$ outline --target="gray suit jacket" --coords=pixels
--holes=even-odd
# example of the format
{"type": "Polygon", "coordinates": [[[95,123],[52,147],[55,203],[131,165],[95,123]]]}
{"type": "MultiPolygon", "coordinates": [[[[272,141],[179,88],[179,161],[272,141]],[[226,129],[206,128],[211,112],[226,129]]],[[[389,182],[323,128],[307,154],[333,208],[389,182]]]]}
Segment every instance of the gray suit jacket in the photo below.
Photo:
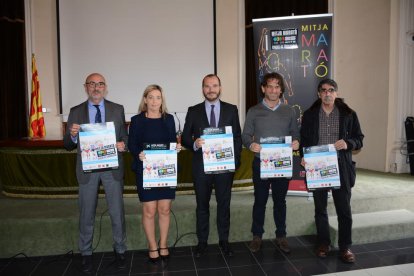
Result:
{"type": "MultiPolygon", "coordinates": [[[[86,124],[90,123],[88,109],[88,101],[86,101],[77,106],[71,108],[68,119],[67,124],[66,132],[63,139],[64,146],[68,151],[77,148],[77,154],[76,173],[79,184],[84,184],[88,183],[91,173],[84,173],[82,169],[81,160],[81,153],[79,143],[74,143],[71,138],[70,131],[70,127],[73,123],[80,124],[86,124]]],[[[125,123],[125,115],[123,106],[109,101],[105,99],[104,101],[105,109],[105,122],[114,122],[117,142],[124,141],[126,147],[128,143],[128,138],[125,123]]],[[[124,165],[122,155],[122,153],[118,153],[119,168],[112,170],[113,176],[116,180],[122,180],[124,173],[124,165]]]]}

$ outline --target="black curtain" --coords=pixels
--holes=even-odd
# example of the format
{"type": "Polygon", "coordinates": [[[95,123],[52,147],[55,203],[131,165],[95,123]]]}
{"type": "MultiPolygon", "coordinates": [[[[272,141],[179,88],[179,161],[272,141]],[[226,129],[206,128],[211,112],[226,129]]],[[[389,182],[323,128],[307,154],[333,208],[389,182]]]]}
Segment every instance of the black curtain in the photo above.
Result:
{"type": "Polygon", "coordinates": [[[0,47],[0,140],[11,139],[19,139],[28,135],[28,101],[26,91],[27,91],[26,68],[25,31],[24,0],[0,0],[0,36],[1,40],[0,47]]]}
{"type": "Polygon", "coordinates": [[[246,111],[257,103],[256,83],[255,66],[254,53],[253,34],[252,19],[266,18],[271,17],[278,17],[296,15],[318,14],[327,13],[328,11],[328,0],[282,0],[278,1],[262,0],[245,0],[245,18],[246,22],[245,34],[246,42],[245,40],[246,48],[246,111]]]}

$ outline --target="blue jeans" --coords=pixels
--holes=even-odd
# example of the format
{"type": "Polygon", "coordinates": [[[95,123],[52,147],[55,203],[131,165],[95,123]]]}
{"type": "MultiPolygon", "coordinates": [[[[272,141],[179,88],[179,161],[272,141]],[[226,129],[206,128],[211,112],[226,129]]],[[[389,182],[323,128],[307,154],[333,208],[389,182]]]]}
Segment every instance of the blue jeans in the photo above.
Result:
{"type": "Polygon", "coordinates": [[[265,180],[260,178],[260,158],[255,157],[252,164],[253,173],[254,193],[255,200],[254,202],[252,215],[253,219],[251,230],[254,236],[262,237],[264,230],[264,223],[266,206],[269,195],[269,189],[271,186],[272,192],[273,204],[273,215],[276,228],[275,234],[277,238],[286,236],[286,200],[285,200],[289,184],[289,179],[283,178],[270,178],[265,180]]]}

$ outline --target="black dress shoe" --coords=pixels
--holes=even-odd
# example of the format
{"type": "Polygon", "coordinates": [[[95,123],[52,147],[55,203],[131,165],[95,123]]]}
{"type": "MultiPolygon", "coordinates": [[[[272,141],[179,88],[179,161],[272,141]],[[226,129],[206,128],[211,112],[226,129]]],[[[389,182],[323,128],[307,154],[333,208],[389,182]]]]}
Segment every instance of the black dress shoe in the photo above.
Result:
{"type": "Polygon", "coordinates": [[[148,261],[152,263],[153,264],[157,264],[160,259],[159,252],[159,250],[157,249],[153,250],[148,250],[148,261]],[[152,252],[157,252],[158,254],[158,256],[156,257],[151,257],[150,254],[152,252]]]}
{"type": "Polygon", "coordinates": [[[226,256],[230,257],[234,256],[234,253],[228,241],[220,241],[219,244],[219,246],[222,251],[226,256]]]}
{"type": "Polygon", "coordinates": [[[208,246],[206,242],[199,242],[195,250],[194,256],[197,258],[199,258],[206,253],[207,249],[207,245],[208,246]]]}
{"type": "Polygon", "coordinates": [[[93,268],[92,257],[92,255],[83,255],[82,258],[82,263],[81,261],[82,267],[82,271],[86,273],[91,273],[93,268]]]}
{"type": "Polygon", "coordinates": [[[159,253],[160,257],[163,261],[167,261],[168,260],[170,256],[169,249],[170,248],[167,247],[163,248],[159,248],[159,253]],[[161,255],[162,250],[165,253],[166,250],[168,253],[163,255],[162,253],[161,255]]]}
{"type": "Polygon", "coordinates": [[[114,252],[115,256],[115,260],[116,266],[118,269],[124,269],[126,266],[126,258],[124,253],[119,253],[115,251],[114,252]]]}

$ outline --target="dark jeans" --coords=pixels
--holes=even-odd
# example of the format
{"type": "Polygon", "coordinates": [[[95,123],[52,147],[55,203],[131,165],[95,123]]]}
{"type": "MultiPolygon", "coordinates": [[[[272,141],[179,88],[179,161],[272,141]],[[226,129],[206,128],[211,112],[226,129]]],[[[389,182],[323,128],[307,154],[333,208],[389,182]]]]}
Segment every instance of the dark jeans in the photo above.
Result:
{"type": "MultiPolygon", "coordinates": [[[[342,189],[332,190],[332,194],[336,211],[338,218],[338,245],[340,250],[349,249],[352,243],[352,216],[350,202],[351,196],[351,192],[341,188],[342,189]]],[[[318,244],[331,245],[327,207],[328,191],[324,190],[322,191],[317,191],[313,192],[315,211],[315,220],[317,231],[318,244]]]]}
{"type": "Polygon", "coordinates": [[[286,237],[286,195],[288,190],[289,180],[285,178],[270,178],[265,180],[260,178],[260,159],[255,156],[252,166],[253,172],[254,194],[255,199],[253,207],[253,221],[251,230],[254,236],[262,237],[264,230],[264,223],[266,207],[269,195],[269,189],[271,186],[272,192],[273,204],[273,215],[276,228],[276,232],[275,230],[276,237],[286,237]]]}

